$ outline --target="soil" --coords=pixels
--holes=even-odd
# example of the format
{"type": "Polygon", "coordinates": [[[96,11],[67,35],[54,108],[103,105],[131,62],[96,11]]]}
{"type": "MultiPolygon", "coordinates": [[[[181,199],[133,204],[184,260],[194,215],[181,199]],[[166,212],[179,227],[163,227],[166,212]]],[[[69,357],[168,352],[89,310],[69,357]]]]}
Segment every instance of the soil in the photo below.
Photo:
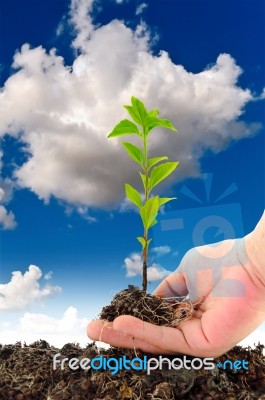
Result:
{"type": "Polygon", "coordinates": [[[141,319],[142,320],[157,325],[170,326],[175,327],[182,321],[189,319],[194,311],[200,303],[184,302],[180,302],[171,297],[171,301],[166,301],[160,297],[154,296],[144,292],[136,287],[129,284],[128,288],[116,294],[110,304],[110,305],[104,307],[101,312],[99,318],[111,322],[120,315],[131,315],[141,319]]]}
{"type": "MultiPolygon", "coordinates": [[[[122,369],[113,376],[109,370],[98,370],[77,368],[73,371],[66,362],[64,369],[53,369],[53,356],[59,352],[62,358],[92,359],[101,356],[107,359],[113,357],[118,359],[123,356],[132,359],[136,357],[142,358],[160,357],[138,351],[118,348],[100,349],[93,343],[82,348],[77,344],[66,344],[60,349],[51,346],[45,341],[41,340],[30,345],[23,345],[19,342],[13,345],[0,345],[0,400],[173,400],[177,399],[204,400],[265,400],[265,369],[264,346],[258,345],[254,349],[237,346],[227,353],[214,360],[215,364],[221,363],[210,370],[200,369],[187,370],[182,368],[177,370],[169,369],[167,363],[162,365],[164,369],[153,371],[147,376],[146,371],[122,369]],[[239,360],[244,360],[248,362],[248,369],[235,369],[225,368],[221,365],[227,359],[232,361],[239,360]]],[[[185,303],[167,303],[163,300],[153,296],[147,295],[133,287],[116,295],[110,305],[103,308],[100,318],[111,321],[117,316],[123,314],[131,314],[153,323],[174,326],[180,321],[190,317],[197,304],[185,303]]],[[[178,358],[193,361],[193,357],[177,355],[178,358]]],[[[165,357],[172,359],[177,357],[165,355],[165,357]]]]}

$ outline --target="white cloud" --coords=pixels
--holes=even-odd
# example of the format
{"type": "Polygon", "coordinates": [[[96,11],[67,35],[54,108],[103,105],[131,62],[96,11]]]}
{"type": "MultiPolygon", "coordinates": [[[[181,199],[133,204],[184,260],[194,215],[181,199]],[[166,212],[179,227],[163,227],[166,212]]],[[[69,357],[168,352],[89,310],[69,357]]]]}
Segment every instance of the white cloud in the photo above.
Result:
{"type": "Polygon", "coordinates": [[[137,209],[135,205],[126,197],[121,201],[121,202],[120,206],[119,211],[122,213],[130,211],[137,211],[137,209]]]}
{"type": "Polygon", "coordinates": [[[142,14],[144,10],[148,7],[148,4],[147,3],[143,3],[139,5],[136,9],[136,15],[138,15],[142,14]]]}
{"type": "Polygon", "coordinates": [[[20,326],[23,332],[31,332],[33,331],[39,334],[44,333],[44,334],[48,333],[67,333],[73,331],[76,325],[77,327],[81,325],[81,326],[85,327],[88,321],[84,318],[80,320],[77,316],[77,309],[73,307],[69,307],[65,312],[62,318],[58,319],[49,316],[44,314],[40,314],[26,313],[24,315],[20,320],[20,326]]]}
{"type": "MultiPolygon", "coordinates": [[[[42,314],[26,313],[21,317],[17,323],[6,321],[2,321],[0,324],[0,343],[5,344],[15,343],[18,341],[24,342],[28,344],[40,339],[45,340],[50,344],[60,348],[66,343],[77,342],[83,346],[92,341],[87,338],[86,331],[86,327],[89,321],[86,317],[82,317],[78,315],[78,311],[75,307],[69,306],[62,316],[58,318],[52,317],[46,314],[42,314]]],[[[260,342],[265,344],[265,323],[263,325],[242,341],[240,343],[241,345],[254,347],[254,344],[260,342]]],[[[104,344],[100,343],[100,347],[104,344]]]]}
{"type": "MultiPolygon", "coordinates": [[[[10,210],[9,213],[4,204],[9,202],[12,198],[14,186],[14,184],[10,179],[6,178],[4,179],[0,177],[0,225],[4,230],[8,230],[13,229],[16,227],[17,223],[16,224],[14,213],[10,210]]],[[[3,164],[2,159],[3,153],[0,149],[0,171],[1,171],[3,164]]]]}
{"type": "Polygon", "coordinates": [[[50,280],[52,278],[53,272],[54,271],[50,271],[44,275],[44,279],[46,280],[50,280]]]}
{"type": "Polygon", "coordinates": [[[247,103],[252,100],[251,92],[238,86],[238,78],[242,71],[229,54],[221,54],[212,66],[199,73],[188,72],[183,66],[174,64],[167,53],[163,51],[155,57],[148,48],[150,34],[143,23],[133,31],[122,22],[116,20],[95,29],[89,15],[93,0],[72,0],[70,16],[76,35],[73,45],[79,52],[70,68],[64,65],[64,59],[53,50],[47,53],[42,47],[32,48],[27,44],[15,55],[13,67],[17,69],[6,82],[0,94],[0,135],[8,132],[14,136],[19,135],[26,145],[30,157],[15,173],[19,185],[30,189],[47,202],[53,196],[72,206],[100,207],[108,209],[119,204],[124,194],[124,182],[128,182],[140,188],[139,171],[116,140],[107,140],[106,135],[125,114],[121,105],[128,103],[131,95],[139,96],[149,108],[158,107],[162,116],[171,119],[178,129],[179,133],[163,132],[153,134],[152,154],[156,155],[167,154],[171,159],[181,161],[177,172],[166,181],[168,186],[177,179],[198,175],[200,170],[200,158],[206,148],[217,152],[225,148],[231,140],[237,140],[252,135],[259,126],[237,121],[247,103]]]}
{"type": "MultiPolygon", "coordinates": [[[[15,183],[10,179],[8,178],[4,178],[4,179],[0,177],[0,189],[1,187],[0,201],[3,203],[7,203],[11,200],[13,196],[13,192],[15,187],[15,183]]],[[[1,165],[0,168],[1,170],[1,165]]]]}
{"type": "Polygon", "coordinates": [[[61,288],[58,286],[54,286],[47,284],[41,288],[39,281],[42,275],[41,269],[34,265],[30,265],[28,269],[24,274],[19,271],[13,271],[11,281],[5,284],[0,284],[0,310],[9,311],[16,311],[25,309],[34,303],[41,303],[52,295],[57,294],[61,292],[61,288]]]}
{"type": "Polygon", "coordinates": [[[72,43],[73,47],[77,49],[82,51],[86,50],[88,40],[93,30],[93,25],[91,20],[90,13],[93,4],[93,0],[71,0],[70,13],[70,20],[75,29],[76,33],[76,37],[72,43]]]}
{"type": "MultiPolygon", "coordinates": [[[[137,253],[132,253],[129,257],[125,258],[124,262],[126,270],[127,270],[126,276],[128,277],[132,277],[143,274],[142,273],[142,259],[141,254],[137,253]]],[[[159,265],[155,263],[154,263],[149,267],[147,269],[147,276],[149,281],[152,281],[159,280],[163,279],[171,273],[171,271],[168,271],[163,268],[159,265]]]]}
{"type": "Polygon", "coordinates": [[[149,266],[147,269],[147,277],[149,281],[153,281],[165,279],[172,271],[169,271],[160,266],[159,264],[153,263],[150,268],[149,266]]]}
{"type": "Polygon", "coordinates": [[[64,23],[63,21],[59,23],[56,30],[56,34],[57,36],[61,36],[63,34],[65,27],[64,28],[64,23]]]}
{"type": "Polygon", "coordinates": [[[171,248],[169,246],[165,245],[166,246],[159,246],[152,248],[152,252],[156,254],[157,256],[169,254],[171,252],[171,248]]]}
{"type": "Polygon", "coordinates": [[[77,211],[82,217],[83,218],[90,223],[97,222],[97,219],[94,217],[90,215],[89,215],[88,211],[88,207],[83,206],[79,206],[77,209],[77,211]]]}
{"type": "Polygon", "coordinates": [[[2,205],[0,205],[0,225],[6,230],[14,229],[15,228],[17,224],[16,225],[15,217],[12,211],[8,212],[6,208],[2,205]]]}
{"type": "Polygon", "coordinates": [[[88,322],[89,322],[87,318],[78,317],[77,309],[71,306],[67,308],[62,317],[56,318],[50,316],[46,314],[26,313],[19,319],[18,323],[3,322],[0,326],[0,342],[4,344],[10,343],[14,343],[17,341],[25,342],[28,344],[40,339],[48,341],[52,345],[60,347],[69,342],[78,342],[83,346],[90,342],[86,335],[86,327],[88,322]]]}
{"type": "MultiPolygon", "coordinates": [[[[247,337],[240,342],[239,345],[241,345],[245,347],[249,346],[254,347],[254,344],[258,344],[260,341],[260,343],[265,345],[265,323],[263,323],[259,328],[254,331],[247,337]]],[[[265,354],[265,349],[264,351],[264,356],[265,354]]]]}
{"type": "Polygon", "coordinates": [[[265,98],[265,88],[263,88],[263,90],[259,98],[257,99],[264,100],[265,98]]]}
{"type": "Polygon", "coordinates": [[[129,256],[131,257],[126,257],[124,261],[126,270],[127,270],[127,277],[132,277],[138,275],[140,275],[142,272],[142,259],[140,254],[136,253],[133,253],[129,256]]]}
{"type": "MultiPolygon", "coordinates": [[[[124,212],[133,211],[138,213],[139,210],[138,209],[127,197],[123,197],[125,198],[121,201],[119,209],[119,212],[124,213],[124,212]]],[[[143,202],[145,197],[143,193],[140,193],[143,202]]]]}

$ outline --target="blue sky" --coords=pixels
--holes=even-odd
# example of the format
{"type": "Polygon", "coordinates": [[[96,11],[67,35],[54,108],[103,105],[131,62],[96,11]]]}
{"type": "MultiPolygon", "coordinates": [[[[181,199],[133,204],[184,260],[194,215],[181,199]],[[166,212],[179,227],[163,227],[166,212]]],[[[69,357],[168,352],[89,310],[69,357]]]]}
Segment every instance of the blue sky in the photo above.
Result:
{"type": "MultiPolygon", "coordinates": [[[[0,3],[0,61],[2,90],[0,94],[1,176],[1,243],[0,292],[5,295],[1,308],[2,339],[9,337],[11,330],[18,335],[21,330],[28,341],[35,328],[37,335],[55,340],[56,336],[85,340],[83,327],[115,293],[130,283],[140,285],[138,243],[135,239],[141,232],[140,218],[124,199],[124,181],[140,187],[136,169],[117,142],[106,139],[108,133],[125,114],[121,106],[129,102],[132,95],[139,97],[151,108],[158,107],[163,117],[170,118],[178,129],[178,134],[162,131],[155,133],[151,150],[156,155],[168,154],[171,160],[180,160],[180,167],[161,189],[162,195],[175,195],[178,199],[163,210],[158,226],[153,231],[153,245],[150,255],[150,291],[157,285],[160,279],[176,268],[185,251],[194,245],[193,231],[198,221],[214,213],[231,224],[235,237],[251,231],[261,215],[264,205],[264,1],[236,1],[196,0],[123,1],[61,0],[41,2],[12,0],[0,3]],[[184,218],[184,229],[161,230],[162,220],[184,218]],[[64,332],[65,321],[69,321],[70,329],[64,332]],[[78,332],[74,333],[71,326],[78,326],[78,332]],[[19,273],[11,279],[13,270],[19,273]]],[[[225,229],[209,226],[204,237],[204,242],[213,242],[228,237],[225,229]]]]}

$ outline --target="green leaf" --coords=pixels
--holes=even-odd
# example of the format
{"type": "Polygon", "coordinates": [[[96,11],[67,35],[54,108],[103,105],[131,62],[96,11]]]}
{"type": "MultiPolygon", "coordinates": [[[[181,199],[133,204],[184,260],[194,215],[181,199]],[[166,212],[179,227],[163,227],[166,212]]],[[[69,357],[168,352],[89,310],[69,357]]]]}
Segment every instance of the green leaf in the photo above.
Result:
{"type": "Polygon", "coordinates": [[[158,213],[159,207],[158,195],[147,200],[145,204],[140,209],[140,213],[145,229],[149,229],[153,221],[156,217],[158,213]]]}
{"type": "Polygon", "coordinates": [[[153,128],[158,127],[163,127],[174,131],[178,131],[177,130],[171,122],[170,120],[166,119],[161,119],[154,117],[150,117],[149,115],[146,119],[146,124],[148,128],[148,132],[150,132],[153,128]]]}
{"type": "Polygon", "coordinates": [[[137,240],[141,243],[143,250],[146,246],[146,240],[142,237],[137,237],[137,240]]]}
{"type": "Polygon", "coordinates": [[[177,162],[167,162],[165,163],[153,168],[153,169],[150,176],[150,184],[149,188],[150,190],[152,189],[163,180],[167,177],[175,170],[179,163],[177,162]]]}
{"type": "Polygon", "coordinates": [[[145,126],[145,121],[148,116],[147,110],[146,109],[143,103],[137,98],[133,96],[132,96],[131,100],[132,106],[134,111],[137,116],[137,118],[142,126],[145,126]]]}
{"type": "MultiPolygon", "coordinates": [[[[145,191],[146,189],[146,175],[140,172],[140,174],[145,191]]],[[[149,185],[149,176],[147,179],[147,185],[149,185]]]]}
{"type": "Polygon", "coordinates": [[[138,147],[130,143],[126,142],[122,142],[122,144],[124,147],[126,151],[129,156],[130,157],[136,162],[141,165],[142,165],[142,150],[138,147]]]}
{"type": "Polygon", "coordinates": [[[117,124],[112,131],[108,136],[108,138],[109,138],[126,135],[127,134],[136,134],[140,136],[141,135],[137,127],[134,123],[127,119],[124,119],[117,124]]]}
{"type": "Polygon", "coordinates": [[[133,96],[132,95],[131,101],[131,105],[125,105],[124,107],[129,113],[133,120],[137,123],[143,126],[145,125],[145,119],[147,118],[148,114],[148,113],[144,105],[140,100],[133,96]]]}
{"type": "Polygon", "coordinates": [[[150,239],[146,241],[147,240],[143,237],[137,237],[137,240],[141,243],[142,247],[143,251],[147,245],[147,249],[152,239],[150,239]]]}
{"type": "Polygon", "coordinates": [[[148,113],[148,116],[151,117],[152,117],[156,118],[159,114],[159,110],[157,109],[152,109],[154,110],[150,110],[148,113]]]}
{"type": "Polygon", "coordinates": [[[139,208],[143,207],[142,206],[142,202],[140,193],[130,185],[126,183],[125,186],[125,190],[127,198],[134,204],[139,208]]]}
{"type": "Polygon", "coordinates": [[[157,221],[156,217],[152,222],[150,226],[151,229],[154,225],[156,225],[158,221],[157,221]]]}
{"type": "Polygon", "coordinates": [[[123,106],[128,112],[132,118],[135,122],[141,125],[141,121],[139,117],[138,113],[132,106],[126,105],[124,106],[123,106]]]}
{"type": "Polygon", "coordinates": [[[148,164],[148,168],[150,168],[154,165],[164,160],[168,160],[168,157],[166,156],[162,156],[164,157],[158,157],[150,159],[149,158],[148,164]]]}
{"type": "Polygon", "coordinates": [[[175,197],[173,198],[159,198],[159,206],[163,206],[161,205],[165,204],[170,201],[176,199],[175,197]]]}
{"type": "Polygon", "coordinates": [[[147,246],[149,246],[149,245],[152,240],[152,238],[147,241],[147,246]]]}

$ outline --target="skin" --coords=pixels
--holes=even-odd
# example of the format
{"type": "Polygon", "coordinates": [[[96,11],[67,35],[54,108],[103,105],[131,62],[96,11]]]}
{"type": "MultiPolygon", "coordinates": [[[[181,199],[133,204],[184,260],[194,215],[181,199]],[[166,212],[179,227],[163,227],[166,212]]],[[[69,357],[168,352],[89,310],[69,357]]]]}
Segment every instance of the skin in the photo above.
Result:
{"type": "Polygon", "coordinates": [[[168,297],[189,294],[192,300],[200,300],[200,304],[190,320],[182,322],[175,328],[156,326],[131,316],[120,316],[111,323],[106,321],[94,320],[87,326],[87,335],[94,340],[99,340],[117,347],[138,348],[146,352],[161,354],[167,354],[182,353],[202,357],[216,357],[228,351],[262,324],[265,320],[265,212],[254,231],[241,240],[228,240],[209,246],[197,247],[187,253],[183,259],[179,268],[165,279],[157,288],[154,294],[160,297],[168,297]]]}

